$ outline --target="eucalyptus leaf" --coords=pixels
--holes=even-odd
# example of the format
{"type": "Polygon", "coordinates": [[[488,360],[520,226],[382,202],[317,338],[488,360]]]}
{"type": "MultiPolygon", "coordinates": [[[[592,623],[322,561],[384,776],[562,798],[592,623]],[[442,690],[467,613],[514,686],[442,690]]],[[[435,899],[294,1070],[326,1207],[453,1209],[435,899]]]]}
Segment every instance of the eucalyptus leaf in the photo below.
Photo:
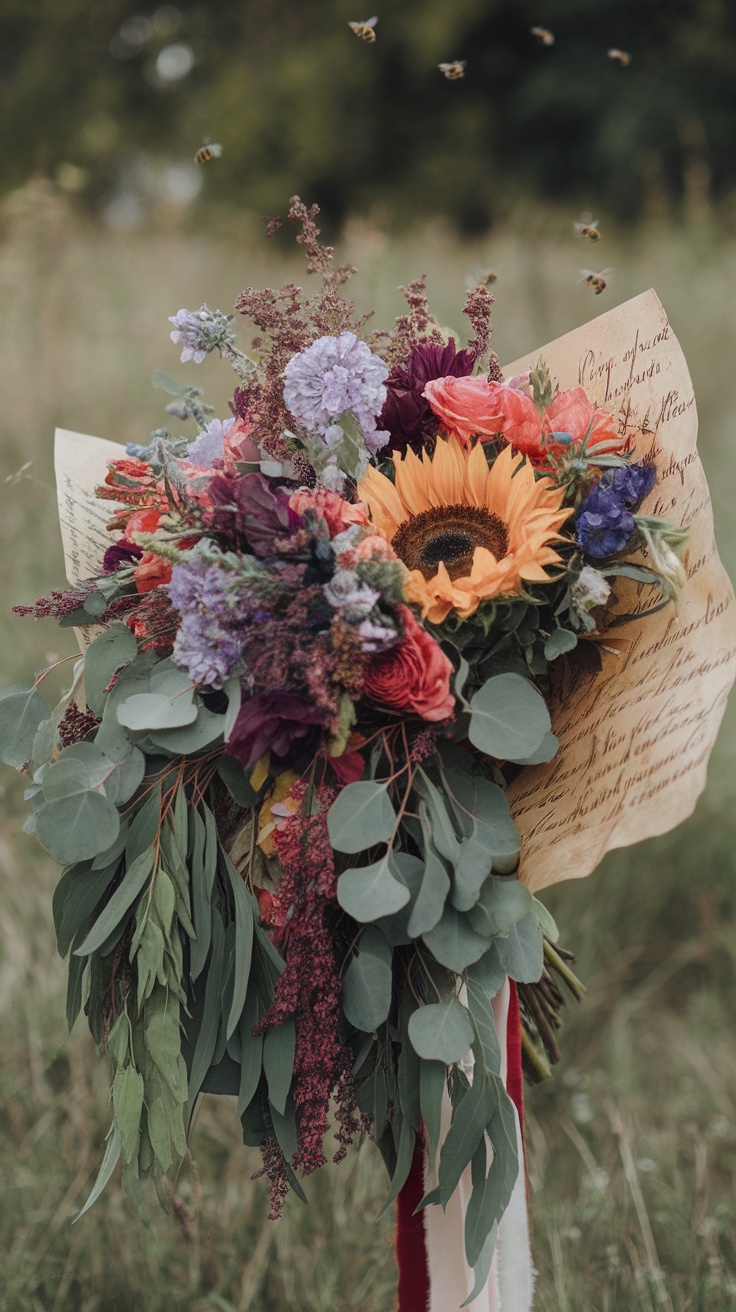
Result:
{"type": "Polygon", "coordinates": [[[54,860],[66,864],[91,858],[112,845],[119,831],[120,819],[117,809],[109,799],[93,791],[81,791],[47,802],[36,814],[36,831],[40,840],[54,860]]]}
{"type": "Polygon", "coordinates": [[[433,1170],[440,1135],[441,1125],[442,1106],[446,1091],[447,1074],[445,1063],[437,1060],[422,1060],[420,1065],[419,1090],[421,1117],[426,1132],[430,1170],[433,1170]]]}
{"type": "Polygon", "coordinates": [[[407,1180],[412,1164],[416,1140],[415,1131],[398,1109],[393,1116],[392,1129],[396,1150],[396,1164],[388,1194],[378,1215],[377,1220],[383,1216],[395,1200],[407,1180]],[[398,1122],[398,1134],[395,1130],[398,1122]]]}
{"type": "Polygon", "coordinates": [[[384,934],[376,926],[367,926],[362,932],[355,946],[355,954],[351,959],[343,977],[342,1004],[346,1018],[357,1029],[369,1033],[377,1029],[388,1017],[392,998],[392,950],[384,934]]]}
{"type": "Polygon", "coordinates": [[[532,910],[533,902],[532,896],[526,885],[516,878],[490,876],[484,884],[478,902],[468,913],[468,919],[473,929],[479,934],[487,938],[508,934],[512,926],[522,919],[532,910]]]}
{"type": "Polygon", "coordinates": [[[467,917],[448,904],[445,908],[441,919],[433,929],[423,935],[423,941],[440,964],[457,973],[461,973],[484,954],[488,947],[488,939],[475,932],[469,923],[467,917]]]}
{"type": "Polygon", "coordinates": [[[540,979],[543,968],[543,939],[539,921],[532,909],[529,913],[511,927],[507,936],[497,940],[499,959],[509,977],[521,983],[533,983],[540,979]]]}
{"type": "Polygon", "coordinates": [[[34,684],[30,686],[18,685],[0,690],[0,759],[6,764],[20,770],[32,756],[34,741],[40,725],[50,717],[50,706],[34,684]]]}
{"type": "Polygon", "coordinates": [[[411,939],[417,939],[434,928],[442,917],[447,897],[450,891],[451,881],[444,864],[433,844],[431,827],[426,803],[420,802],[419,811],[424,847],[424,865],[421,885],[413,905],[408,924],[408,929],[411,939]]]}
{"type": "Polygon", "coordinates": [[[252,1100],[259,1085],[262,1069],[263,1035],[253,1035],[253,1030],[260,1019],[260,1011],[256,989],[251,985],[247,993],[239,1024],[239,1030],[241,1054],[240,1059],[240,1081],[238,1095],[238,1117],[242,1116],[252,1100]]]}
{"type": "Polygon", "coordinates": [[[269,1028],[264,1036],[263,1053],[263,1066],[268,1086],[270,1102],[282,1115],[285,1111],[287,1099],[292,1082],[296,1039],[294,1017],[287,1017],[280,1025],[269,1028]]]}
{"type": "Polygon", "coordinates": [[[89,955],[99,948],[127,915],[133,903],[139,895],[149,879],[153,869],[155,857],[153,848],[145,852],[129,867],[125,871],[120,883],[81,945],[75,949],[75,954],[79,956],[89,955]]]}
{"type": "Polygon", "coordinates": [[[108,1137],[107,1146],[98,1175],[92,1190],[85,1204],[73,1219],[72,1223],[76,1223],[93,1205],[101,1194],[112,1175],[122,1152],[122,1140],[119,1130],[113,1125],[108,1137]]]}
{"type": "Polygon", "coordinates": [[[459,1061],[466,1057],[473,1043],[474,1033],[469,1013],[461,1003],[452,999],[447,1002],[430,1004],[417,1008],[408,1020],[407,1032],[414,1050],[424,1061],[440,1061],[446,1066],[459,1061]]]}
{"type": "Polygon", "coordinates": [[[472,744],[487,755],[499,760],[522,761],[536,751],[551,727],[549,713],[543,698],[531,681],[516,673],[502,673],[491,677],[472,697],[469,737],[472,744]]]}
{"type": "Polygon", "coordinates": [[[408,928],[413,906],[420,889],[424,867],[421,859],[405,852],[394,852],[391,857],[391,870],[393,875],[409,889],[410,899],[399,911],[388,916],[377,919],[375,923],[381,930],[392,947],[407,945],[413,940],[408,928]]]}
{"type": "Polygon", "coordinates": [[[204,1002],[201,1021],[194,1048],[188,1080],[188,1103],[192,1105],[200,1090],[205,1076],[211,1065],[221,1020],[221,994],[225,964],[224,955],[224,932],[220,916],[216,912],[213,916],[211,948],[207,972],[204,981],[204,1002]]]}
{"type": "Polygon", "coordinates": [[[558,627],[551,632],[544,645],[544,656],[546,661],[551,662],[561,655],[573,650],[577,646],[578,638],[574,632],[558,627]]]}
{"type": "Polygon", "coordinates": [[[558,738],[550,731],[543,738],[538,748],[527,757],[517,763],[524,765],[528,765],[545,764],[552,760],[557,753],[559,746],[558,738]]]}
{"type": "Polygon", "coordinates": [[[399,1011],[400,1045],[398,1059],[398,1081],[400,1104],[403,1115],[415,1131],[419,1132],[421,1121],[420,1096],[419,1087],[421,1061],[408,1038],[408,1020],[417,1006],[408,987],[402,995],[399,1011]]]}
{"type": "Polygon", "coordinates": [[[62,911],[57,928],[57,943],[59,952],[62,957],[66,956],[76,936],[84,924],[94,913],[107,891],[117,871],[117,862],[113,862],[106,869],[85,871],[75,867],[62,876],[54,896],[54,910],[56,914],[58,899],[64,898],[62,911]]]}
{"type": "Polygon", "coordinates": [[[233,892],[235,911],[235,937],[233,994],[225,1032],[227,1039],[231,1036],[239,1022],[245,1001],[252,961],[254,930],[254,902],[232,862],[227,859],[226,866],[233,892]]]}
{"type": "Polygon", "coordinates": [[[97,716],[102,716],[106,695],[106,691],[116,671],[134,660],[138,653],[138,648],[136,639],[124,623],[115,622],[107,626],[104,630],[87,648],[84,659],[84,683],[85,699],[90,710],[97,716]]]}
{"type": "Polygon", "coordinates": [[[120,1135],[123,1155],[126,1162],[130,1163],[137,1157],[139,1145],[141,1116],[143,1108],[144,1092],[144,1081],[142,1076],[131,1064],[117,1070],[114,1078],[112,1092],[114,1114],[116,1127],[120,1135]]]}
{"type": "Polygon", "coordinates": [[[441,1150],[438,1177],[441,1204],[445,1207],[460,1181],[461,1176],[471,1160],[485,1132],[486,1125],[495,1107],[495,1091],[491,1082],[479,1071],[453,1112],[451,1124],[441,1150]]]}
{"type": "Polygon", "coordinates": [[[382,858],[368,866],[351,868],[339,877],[337,887],[337,899],[341,907],[358,922],[365,923],[396,913],[410,901],[410,890],[395,878],[392,871],[391,853],[386,853],[382,858]]]}
{"type": "Polygon", "coordinates": [[[354,854],[391,839],[396,823],[396,815],[385,784],[380,784],[369,781],[360,781],[349,784],[340,791],[328,814],[328,826],[330,842],[335,851],[354,854]]]}
{"type": "Polygon", "coordinates": [[[552,915],[547,907],[534,896],[532,898],[533,908],[541,927],[543,934],[554,943],[557,943],[559,938],[559,931],[556,923],[552,915]]]}
{"type": "Polygon", "coordinates": [[[199,709],[193,700],[193,691],[191,687],[187,691],[168,695],[164,693],[140,693],[131,695],[118,707],[117,716],[119,724],[134,732],[151,732],[156,730],[176,728],[192,724],[197,718],[199,709]]]}

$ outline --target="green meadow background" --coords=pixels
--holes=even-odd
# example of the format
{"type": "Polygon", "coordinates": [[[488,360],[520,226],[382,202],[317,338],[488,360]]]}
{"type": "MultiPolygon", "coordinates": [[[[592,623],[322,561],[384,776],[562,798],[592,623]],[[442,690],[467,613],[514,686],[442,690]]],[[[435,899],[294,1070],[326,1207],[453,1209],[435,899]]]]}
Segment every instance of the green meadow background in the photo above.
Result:
{"type": "MultiPolygon", "coordinates": [[[[64,584],[52,468],[52,430],[58,425],[120,441],[142,441],[163,422],[165,397],[149,386],[155,367],[200,381],[223,418],[233,379],[224,365],[180,366],[166,317],[183,306],[229,308],[242,287],[304,279],[290,236],[266,242],[259,211],[284,210],[293,191],[321,202],[340,257],[360,266],[353,294],[386,327],[403,304],[397,286],[426,271],[438,319],[461,332],[466,278],[495,270],[494,349],[508,362],[653,285],[691,364],[722,558],[736,573],[736,194],[732,144],[736,127],[736,13],[730,0],[538,0],[385,0],[375,48],[355,41],[345,24],[357,15],[347,1],[223,0],[216,8],[187,1],[139,12],[133,0],[8,0],[0,21],[0,431],[0,684],[11,684],[74,648],[54,623],[15,619],[9,608],[64,584]],[[600,216],[604,239],[594,248],[572,231],[583,206],[600,216]],[[191,156],[205,133],[224,143],[223,158],[197,173],[191,156]],[[613,268],[605,294],[595,298],[579,275],[585,265],[613,268]],[[465,83],[444,83],[433,64],[457,56],[469,60],[465,83]],[[542,50],[527,34],[532,22],[555,27],[556,47],[542,50]],[[609,44],[633,50],[630,70],[605,60],[609,44]]],[[[695,815],[672,834],[609,857],[590,879],[557,887],[546,896],[589,989],[584,1003],[567,1007],[561,1065],[527,1097],[528,1168],[539,1312],[729,1312],[736,1304],[736,710],[730,708],[695,815]]],[[[107,1071],[82,1024],[65,1040],[65,965],[56,955],[50,908],[57,870],[22,829],[22,780],[3,769],[0,805],[0,1312],[390,1312],[394,1304],[393,1216],[376,1221],[386,1183],[373,1145],[307,1182],[310,1207],[291,1201],[281,1224],[268,1223],[265,1185],[251,1180],[260,1158],[239,1144],[239,1123],[229,1099],[205,1100],[169,1215],[154,1205],[148,1229],[133,1216],[116,1179],[81,1223],[70,1225],[94,1178],[109,1122],[107,1071]]]]}

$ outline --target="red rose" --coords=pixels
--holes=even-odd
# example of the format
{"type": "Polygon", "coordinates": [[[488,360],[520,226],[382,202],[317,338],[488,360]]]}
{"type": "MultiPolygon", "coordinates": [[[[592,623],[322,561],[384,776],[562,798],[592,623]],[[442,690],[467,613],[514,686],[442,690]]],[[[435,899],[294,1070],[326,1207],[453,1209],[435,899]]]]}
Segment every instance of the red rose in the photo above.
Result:
{"type": "Polygon", "coordinates": [[[428,721],[441,721],[452,715],[456,701],[450,687],[450,679],[453,669],[451,662],[437,643],[416,620],[408,608],[400,607],[405,630],[400,645],[372,659],[365,673],[365,693],[372,701],[389,708],[413,713],[428,721]]]}

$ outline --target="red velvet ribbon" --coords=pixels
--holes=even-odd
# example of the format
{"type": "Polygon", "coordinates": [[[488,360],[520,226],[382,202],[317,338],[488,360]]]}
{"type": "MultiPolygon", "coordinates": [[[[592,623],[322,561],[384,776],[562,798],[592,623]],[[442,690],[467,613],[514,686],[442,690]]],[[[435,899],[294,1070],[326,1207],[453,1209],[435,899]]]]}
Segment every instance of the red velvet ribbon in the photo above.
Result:
{"type": "MultiPolygon", "coordinates": [[[[397,1312],[428,1312],[430,1288],[423,1213],[413,1214],[424,1194],[424,1154],[417,1149],[414,1154],[409,1176],[398,1197],[396,1248],[399,1272],[397,1312]]],[[[521,1051],[521,1026],[518,993],[515,982],[510,980],[510,993],[507,1026],[507,1091],[518,1112],[523,1140],[524,1127],[523,1110],[523,1081],[521,1051]]]]}

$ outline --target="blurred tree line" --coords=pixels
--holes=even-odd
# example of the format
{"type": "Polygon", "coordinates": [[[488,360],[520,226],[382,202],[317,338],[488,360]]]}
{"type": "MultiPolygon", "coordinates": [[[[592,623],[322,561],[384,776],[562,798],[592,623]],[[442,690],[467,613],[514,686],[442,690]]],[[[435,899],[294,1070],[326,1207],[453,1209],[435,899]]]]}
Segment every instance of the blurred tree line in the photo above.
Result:
{"type": "Polygon", "coordinates": [[[17,186],[33,171],[47,173],[97,206],[123,185],[136,161],[154,169],[191,159],[204,137],[223,144],[222,158],[204,166],[207,200],[229,201],[256,212],[282,212],[291,193],[318,199],[329,220],[380,206],[391,223],[440,213],[466,232],[480,231],[503,216],[519,195],[560,199],[634,218],[656,197],[660,205],[736,194],[736,0],[354,0],[378,9],[375,43],[362,42],[346,24],[367,17],[351,0],[177,0],[177,4],[151,4],[151,0],[4,0],[0,9],[0,112],[4,126],[0,191],[17,186]],[[468,60],[465,78],[445,80],[436,65],[454,59],[468,60]],[[553,31],[555,43],[545,47],[529,31],[537,23],[553,31]],[[607,57],[609,46],[631,52],[629,67],[607,57]]]}

